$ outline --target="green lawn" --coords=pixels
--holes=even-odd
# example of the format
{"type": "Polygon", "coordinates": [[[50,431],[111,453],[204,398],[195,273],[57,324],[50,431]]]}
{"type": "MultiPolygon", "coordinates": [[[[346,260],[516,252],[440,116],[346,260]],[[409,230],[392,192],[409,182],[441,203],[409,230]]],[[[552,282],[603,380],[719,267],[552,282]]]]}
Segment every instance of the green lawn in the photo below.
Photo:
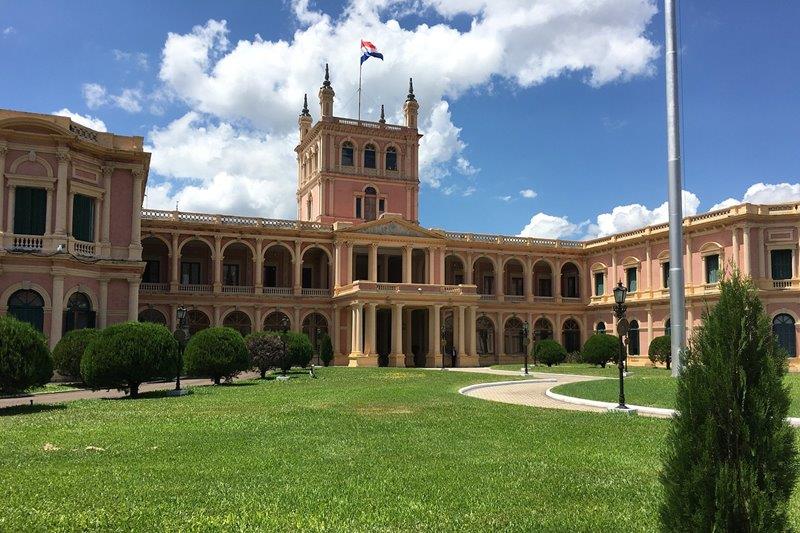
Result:
{"type": "Polygon", "coordinates": [[[29,389],[23,393],[19,394],[0,395],[0,398],[6,398],[27,395],[35,395],[71,391],[80,389],[80,387],[65,383],[49,383],[42,386],[29,389]]]}
{"type": "MultiPolygon", "coordinates": [[[[566,363],[549,367],[545,365],[529,366],[529,372],[544,373],[551,373],[574,374],[592,376],[603,376],[615,378],[618,377],[618,367],[611,363],[604,368],[587,364],[573,363],[566,363]]],[[[641,367],[637,366],[630,366],[629,371],[638,376],[668,376],[670,372],[665,369],[648,366],[641,367]]],[[[518,371],[525,365],[519,364],[505,364],[501,365],[493,365],[492,368],[496,369],[518,371]]]]}
{"type": "MultiPolygon", "coordinates": [[[[0,530],[27,531],[62,530],[172,531],[227,530],[445,531],[468,530],[565,531],[651,531],[657,529],[659,453],[669,423],[663,419],[540,409],[489,402],[456,394],[460,386],[493,379],[489,376],[408,369],[366,369],[320,368],[318,379],[298,375],[287,384],[271,380],[195,389],[194,395],[171,399],[155,393],[139,400],[85,400],[46,410],[35,406],[0,413],[0,487],[0,530]]],[[[793,500],[793,526],[800,527],[800,497],[793,500]]]]}

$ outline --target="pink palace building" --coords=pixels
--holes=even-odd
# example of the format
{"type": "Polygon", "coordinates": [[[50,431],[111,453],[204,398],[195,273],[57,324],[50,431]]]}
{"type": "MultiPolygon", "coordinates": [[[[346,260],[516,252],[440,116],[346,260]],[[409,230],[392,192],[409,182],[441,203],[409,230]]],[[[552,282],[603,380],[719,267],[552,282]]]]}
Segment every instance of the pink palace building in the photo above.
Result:
{"type": "MultiPolygon", "coordinates": [[[[293,330],[306,332],[314,343],[323,332],[332,336],[336,364],[355,366],[441,366],[455,349],[458,367],[522,361],[524,322],[529,323],[532,340],[554,338],[576,352],[591,333],[614,330],[612,288],[620,281],[629,288],[630,360],[645,362],[650,340],[669,329],[668,240],[666,223],[583,242],[457,232],[426,228],[419,224],[418,105],[411,86],[404,104],[404,125],[339,118],[334,113],[334,91],[327,75],[319,93],[321,118],[314,122],[305,104],[300,115],[297,154],[297,221],[141,209],[151,155],[143,151],[143,139],[93,131],[64,117],[0,110],[0,310],[33,324],[55,344],[67,330],[134,320],[158,322],[175,329],[177,307],[187,306],[191,332],[219,324],[243,332],[278,329],[285,316],[293,330]]],[[[732,262],[756,280],[779,341],[793,358],[798,354],[797,326],[800,315],[800,205],[741,205],[685,219],[686,322],[690,335],[706,306],[717,298],[719,270],[732,262]]]]}

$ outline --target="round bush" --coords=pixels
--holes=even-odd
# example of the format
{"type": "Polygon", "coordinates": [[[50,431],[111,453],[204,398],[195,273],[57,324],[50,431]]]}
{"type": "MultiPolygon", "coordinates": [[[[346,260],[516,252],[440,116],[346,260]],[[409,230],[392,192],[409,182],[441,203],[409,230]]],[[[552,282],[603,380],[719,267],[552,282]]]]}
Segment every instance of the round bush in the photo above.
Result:
{"type": "Polygon", "coordinates": [[[206,376],[212,379],[215,384],[219,384],[222,378],[231,378],[250,368],[251,363],[246,344],[240,333],[232,328],[222,327],[212,327],[196,333],[190,340],[184,353],[184,363],[187,374],[198,376],[206,376]]]}
{"type": "Polygon", "coordinates": [[[258,369],[262,378],[264,378],[267,370],[280,367],[283,355],[283,343],[279,333],[265,331],[252,333],[245,338],[245,343],[247,347],[252,364],[258,369]]]}
{"type": "Polygon", "coordinates": [[[324,366],[328,367],[333,358],[334,353],[331,338],[327,334],[323,334],[319,342],[320,358],[324,366]]]}
{"type": "Polygon", "coordinates": [[[91,342],[96,338],[98,331],[94,329],[82,329],[71,331],[65,334],[57,344],[52,353],[55,370],[61,375],[71,380],[78,381],[81,379],[80,368],[81,360],[86,349],[91,342]]]}
{"type": "Polygon", "coordinates": [[[604,368],[609,361],[617,362],[620,350],[619,337],[609,334],[594,334],[589,337],[584,345],[582,353],[583,362],[594,365],[598,365],[604,368]]]}
{"type": "Polygon", "coordinates": [[[15,393],[34,386],[40,386],[46,384],[52,376],[53,370],[53,363],[44,336],[29,324],[7,315],[0,317],[0,392],[7,393],[15,393]]]}
{"type": "Polygon", "coordinates": [[[97,333],[94,340],[87,347],[80,364],[82,379],[93,389],[115,388],[121,390],[128,390],[131,398],[136,398],[141,383],[159,378],[171,378],[175,376],[178,353],[178,345],[169,330],[164,325],[149,323],[129,322],[110,326],[97,333]]]}
{"type": "Polygon", "coordinates": [[[290,331],[286,333],[286,338],[288,357],[287,364],[291,366],[306,367],[308,366],[313,356],[313,347],[307,335],[290,331]]]}
{"type": "Polygon", "coordinates": [[[559,364],[565,361],[567,354],[566,350],[557,342],[551,339],[546,339],[537,342],[534,351],[536,360],[547,365],[549,367],[555,364],[559,364]]]}
{"type": "Polygon", "coordinates": [[[671,362],[671,339],[669,335],[655,337],[651,342],[648,349],[648,356],[652,363],[666,363],[666,368],[670,370],[671,362]]]}

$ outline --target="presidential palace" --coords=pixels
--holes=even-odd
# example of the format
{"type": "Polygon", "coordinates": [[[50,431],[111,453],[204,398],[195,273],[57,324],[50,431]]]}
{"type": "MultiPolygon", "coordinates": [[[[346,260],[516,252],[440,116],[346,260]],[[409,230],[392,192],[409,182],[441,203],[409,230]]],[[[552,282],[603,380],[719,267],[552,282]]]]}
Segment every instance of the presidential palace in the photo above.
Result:
{"type": "Polygon", "coordinates": [[[288,319],[290,329],[307,333],[314,343],[325,332],[334,340],[335,364],[355,366],[440,366],[456,350],[458,367],[522,361],[524,323],[529,325],[531,341],[553,337],[573,353],[594,332],[615,330],[612,288],[620,281],[628,288],[629,350],[632,361],[646,361],[649,342],[669,329],[669,262],[684,261],[686,280],[686,321],[689,335],[697,326],[704,309],[717,298],[720,271],[732,263],[754,278],[781,344],[793,358],[797,353],[797,325],[800,314],[800,204],[772,205],[744,204],[684,219],[685,251],[682,258],[670,258],[666,223],[593,240],[571,241],[458,232],[422,227],[419,218],[418,103],[410,86],[401,125],[357,120],[335,116],[333,88],[327,76],[319,91],[320,118],[315,123],[306,103],[298,117],[296,220],[141,209],[151,159],[140,137],[93,131],[66,118],[0,109],[0,309],[41,329],[53,346],[67,330],[138,320],[176,326],[176,309],[186,306],[191,333],[218,324],[243,332],[278,329],[288,319]]]}

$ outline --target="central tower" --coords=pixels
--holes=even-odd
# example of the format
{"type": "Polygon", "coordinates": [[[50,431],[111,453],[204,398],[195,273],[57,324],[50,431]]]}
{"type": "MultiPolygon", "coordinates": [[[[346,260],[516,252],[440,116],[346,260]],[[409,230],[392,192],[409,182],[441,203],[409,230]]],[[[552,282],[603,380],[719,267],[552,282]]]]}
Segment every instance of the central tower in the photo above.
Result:
{"type": "Polygon", "coordinates": [[[298,121],[300,141],[296,148],[298,169],[297,205],[298,220],[330,223],[342,220],[356,224],[376,219],[385,213],[395,214],[418,224],[418,194],[419,190],[418,153],[420,135],[417,128],[418,105],[413,90],[413,82],[409,80],[409,90],[404,105],[405,126],[386,124],[383,105],[379,120],[374,122],[338,117],[333,115],[334,92],[330,80],[329,68],[326,63],[324,80],[319,92],[321,119],[314,124],[308,108],[307,95],[298,121]]]}

